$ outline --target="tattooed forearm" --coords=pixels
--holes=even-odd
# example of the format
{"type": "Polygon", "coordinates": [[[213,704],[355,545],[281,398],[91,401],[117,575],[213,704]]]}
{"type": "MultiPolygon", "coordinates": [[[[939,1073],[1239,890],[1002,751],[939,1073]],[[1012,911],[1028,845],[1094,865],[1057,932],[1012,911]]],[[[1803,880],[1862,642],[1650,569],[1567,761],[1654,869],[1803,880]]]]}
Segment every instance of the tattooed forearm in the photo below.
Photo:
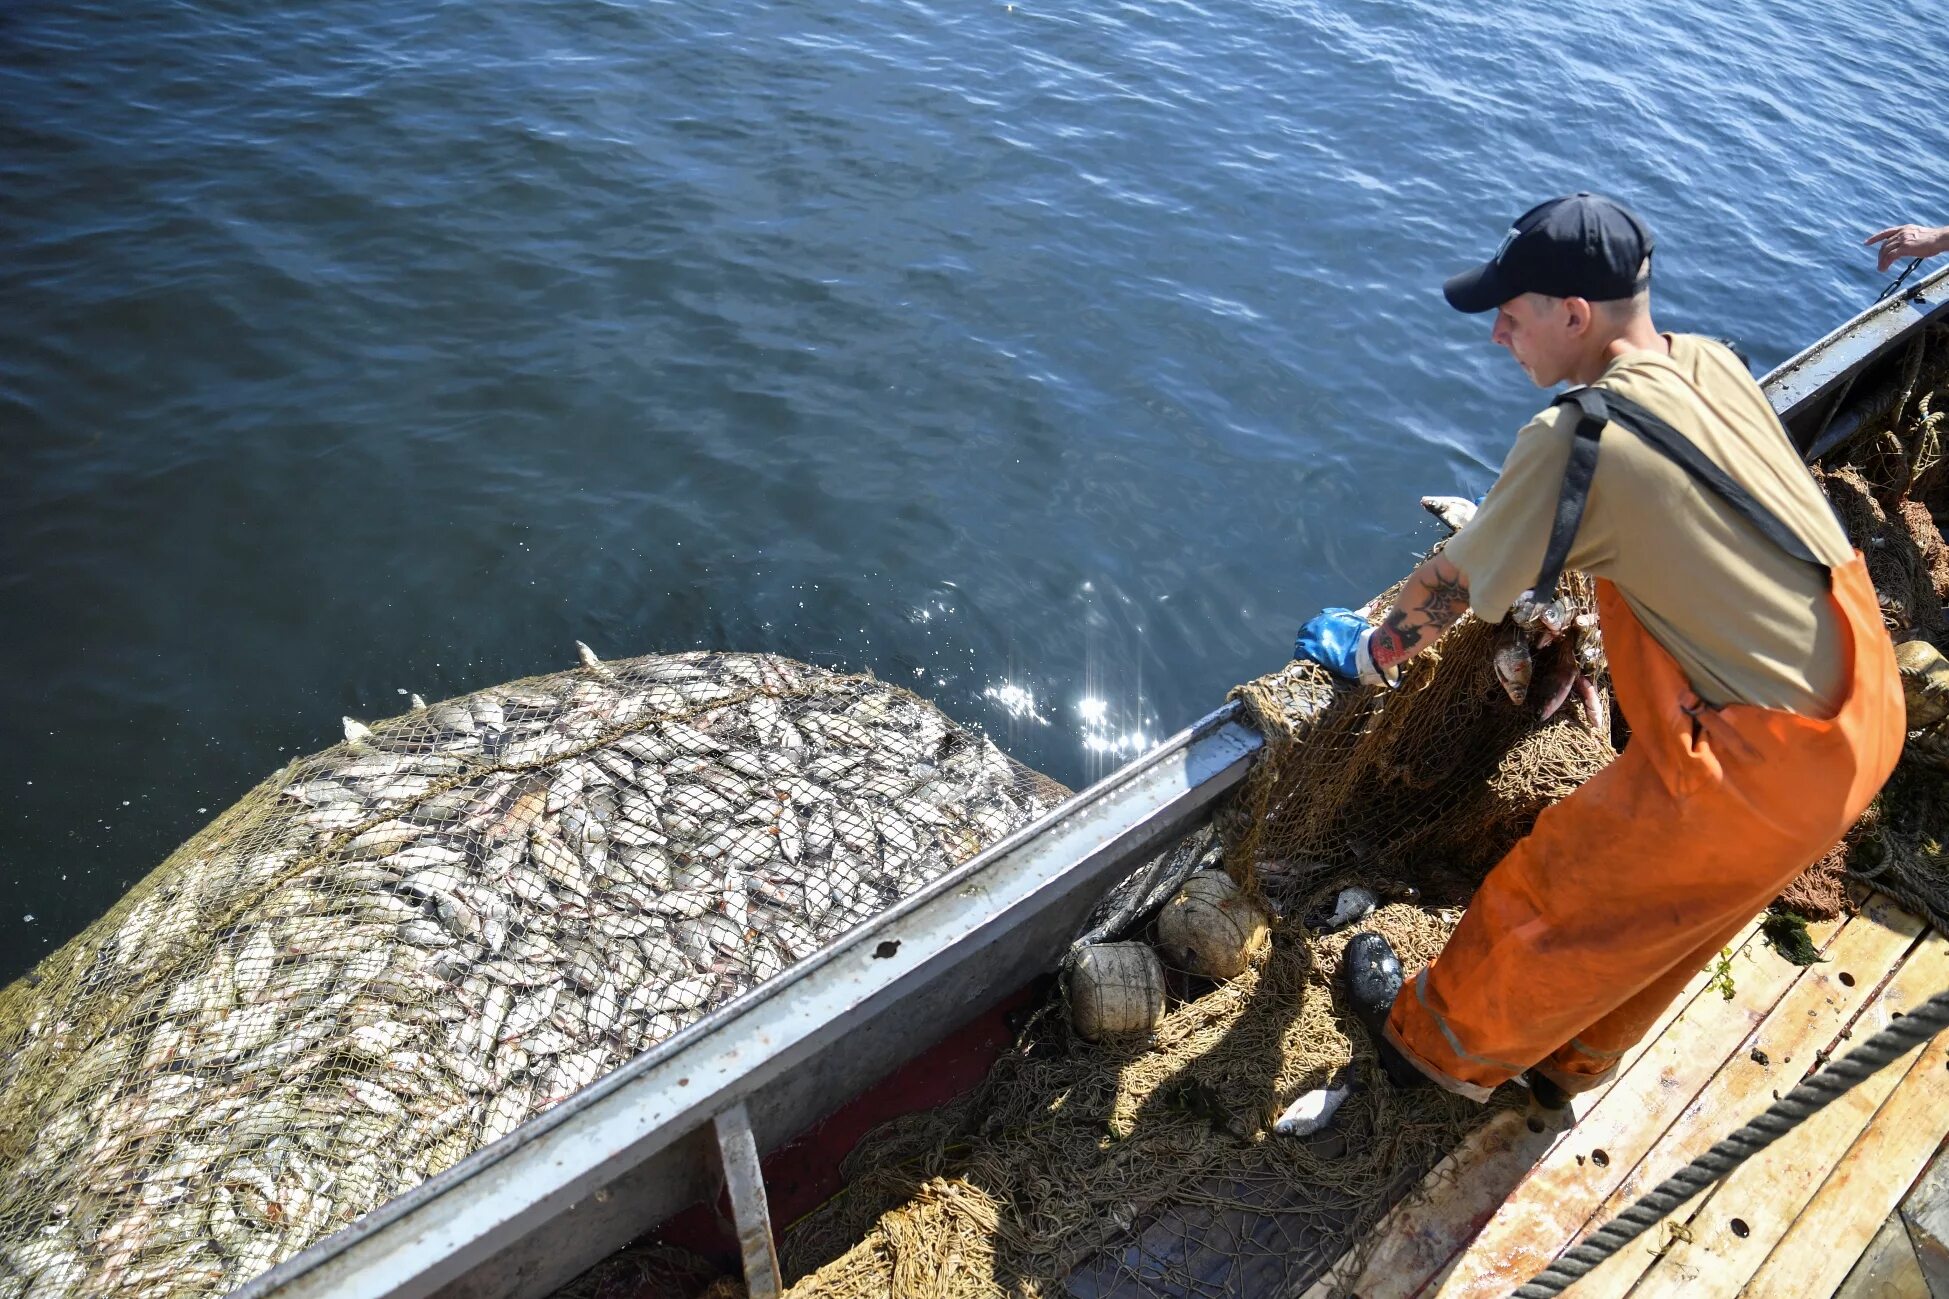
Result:
{"type": "Polygon", "coordinates": [[[1394,609],[1387,615],[1373,637],[1372,652],[1375,665],[1385,670],[1394,667],[1432,644],[1468,611],[1468,587],[1460,570],[1438,553],[1422,564],[1409,578],[1394,609]]]}
{"type": "Polygon", "coordinates": [[[1467,612],[1469,605],[1469,592],[1466,580],[1458,569],[1438,554],[1423,566],[1427,579],[1420,607],[1433,624],[1444,630],[1458,621],[1467,612]]]}

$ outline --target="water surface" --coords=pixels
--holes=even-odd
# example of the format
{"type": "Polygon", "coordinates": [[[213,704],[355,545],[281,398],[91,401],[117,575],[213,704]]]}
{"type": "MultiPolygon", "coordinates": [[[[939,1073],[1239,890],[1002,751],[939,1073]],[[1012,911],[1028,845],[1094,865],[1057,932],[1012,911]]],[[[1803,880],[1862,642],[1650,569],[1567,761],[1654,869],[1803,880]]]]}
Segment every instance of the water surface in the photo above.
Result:
{"type": "Polygon", "coordinates": [[[1541,401],[1473,319],[1445,310],[1439,278],[1489,251],[1512,216],[1546,194],[1593,187],[1634,202],[1658,231],[1661,321],[1739,338],[1764,369],[1866,304],[1880,283],[1860,236],[1897,219],[1949,220],[1949,65],[1938,6],[1742,0],[1648,6],[1384,2],[683,4],[550,0],[306,3],[21,0],[0,23],[0,886],[0,979],[16,973],[82,927],[183,838],[287,758],[336,740],[340,721],[573,664],[576,638],[613,657],[704,646],[771,650],[904,683],[1063,781],[1079,785],[1218,704],[1229,686],[1285,661],[1296,622],[1325,603],[1356,603],[1395,578],[1433,536],[1419,494],[1485,489],[1513,430],[1541,401]]]}

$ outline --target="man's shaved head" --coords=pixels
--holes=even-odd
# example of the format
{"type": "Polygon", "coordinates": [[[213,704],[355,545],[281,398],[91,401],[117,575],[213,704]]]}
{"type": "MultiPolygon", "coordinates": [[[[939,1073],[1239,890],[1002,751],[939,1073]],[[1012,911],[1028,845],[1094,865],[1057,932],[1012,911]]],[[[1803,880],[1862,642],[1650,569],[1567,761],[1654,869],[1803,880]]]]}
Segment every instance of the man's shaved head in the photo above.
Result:
{"type": "Polygon", "coordinates": [[[1648,318],[1650,311],[1650,286],[1649,282],[1651,259],[1647,256],[1639,268],[1637,292],[1632,297],[1595,302],[1591,305],[1603,316],[1612,327],[1622,330],[1642,317],[1648,318]]]}
{"type": "Polygon", "coordinates": [[[1651,319],[1648,256],[1641,266],[1635,296],[1592,301],[1577,297],[1552,297],[1531,292],[1507,301],[1497,311],[1491,339],[1509,350],[1536,386],[1548,388],[1565,382],[1590,383],[1600,376],[1611,358],[1623,350],[1665,347],[1651,319]]]}

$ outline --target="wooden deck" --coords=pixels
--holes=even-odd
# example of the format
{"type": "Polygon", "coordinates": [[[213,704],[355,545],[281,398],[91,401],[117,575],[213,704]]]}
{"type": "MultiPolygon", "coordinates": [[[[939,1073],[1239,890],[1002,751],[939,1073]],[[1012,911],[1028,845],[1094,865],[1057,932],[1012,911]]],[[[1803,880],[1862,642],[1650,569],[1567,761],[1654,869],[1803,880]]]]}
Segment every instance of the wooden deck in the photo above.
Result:
{"type": "MultiPolygon", "coordinates": [[[[1801,970],[1781,959],[1751,928],[1736,945],[1731,996],[1697,978],[1608,1087],[1577,1100],[1574,1124],[1512,1110],[1480,1128],[1307,1294],[1307,1299],[1486,1299],[1508,1293],[1644,1192],[1769,1104],[1831,1053],[1837,1055],[1949,984],[1949,940],[1877,894],[1853,917],[1811,928],[1824,961],[1801,970]]],[[[1891,1065],[1700,1196],[1564,1293],[1572,1299],[1734,1296],[1949,1299],[1949,1160],[1930,1167],[1949,1130],[1949,1033],[1891,1065]]]]}

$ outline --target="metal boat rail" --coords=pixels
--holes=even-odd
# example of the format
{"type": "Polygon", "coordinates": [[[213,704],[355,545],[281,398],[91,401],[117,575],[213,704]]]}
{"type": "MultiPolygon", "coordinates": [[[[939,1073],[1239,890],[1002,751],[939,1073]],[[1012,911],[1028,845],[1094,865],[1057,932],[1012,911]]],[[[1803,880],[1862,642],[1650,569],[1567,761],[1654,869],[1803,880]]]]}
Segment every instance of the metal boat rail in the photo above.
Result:
{"type": "Polygon", "coordinates": [[[1847,441],[1860,427],[1859,412],[1844,409],[1855,379],[1930,323],[1949,323],[1949,266],[1931,273],[1905,290],[1877,302],[1769,372],[1760,383],[1806,461],[1815,462],[1847,441]]]}
{"type": "MultiPolygon", "coordinates": [[[[825,949],[667,1040],[554,1109],[235,1291],[235,1299],[420,1299],[528,1299],[546,1294],[669,1216],[726,1188],[730,1197],[753,1299],[777,1293],[780,1286],[758,1155],[792,1138],[951,1030],[1051,968],[1107,887],[1240,780],[1264,741],[1229,704],[825,949]]],[[[1949,322],[1949,268],[1861,313],[1771,372],[1761,383],[1802,454],[1811,461],[1842,443],[1860,424],[1846,400],[1856,380],[1930,322],[1949,322]]]]}

